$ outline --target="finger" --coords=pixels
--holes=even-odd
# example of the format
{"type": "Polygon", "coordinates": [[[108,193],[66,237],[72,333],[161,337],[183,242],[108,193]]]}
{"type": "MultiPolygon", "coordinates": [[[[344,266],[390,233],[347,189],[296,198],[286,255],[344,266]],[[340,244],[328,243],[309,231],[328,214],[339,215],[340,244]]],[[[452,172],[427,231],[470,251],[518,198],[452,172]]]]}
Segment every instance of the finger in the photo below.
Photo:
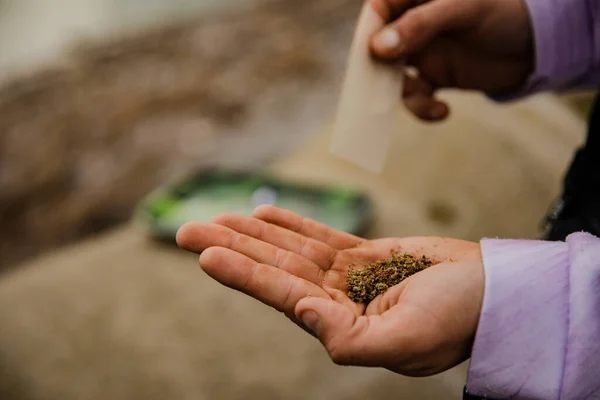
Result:
{"type": "Polygon", "coordinates": [[[481,19],[482,6],[481,2],[462,2],[458,4],[452,0],[435,0],[410,9],[400,17],[376,34],[373,38],[371,44],[372,49],[376,56],[386,59],[395,59],[419,51],[435,38],[441,32],[466,26],[481,19]]]}
{"type": "Polygon", "coordinates": [[[389,21],[399,15],[411,6],[416,4],[416,0],[368,0],[368,4],[374,9],[384,21],[389,21]]]}
{"type": "Polygon", "coordinates": [[[419,77],[412,77],[406,74],[404,75],[403,100],[405,105],[414,115],[423,120],[433,122],[443,120],[448,116],[449,112],[448,106],[444,103],[433,98],[434,90],[433,86],[423,79],[419,77]]]}
{"type": "Polygon", "coordinates": [[[435,122],[441,121],[447,118],[449,114],[449,109],[446,104],[432,97],[420,95],[415,95],[413,96],[404,98],[404,104],[414,115],[424,121],[435,122]]]}
{"type": "Polygon", "coordinates": [[[287,314],[294,314],[294,309],[299,300],[308,296],[326,299],[330,298],[321,288],[314,284],[280,269],[254,261],[248,257],[229,249],[217,247],[211,247],[202,253],[200,257],[201,268],[211,277],[226,286],[249,295],[267,305],[287,314]]]}
{"type": "MultiPolygon", "coordinates": [[[[197,253],[201,253],[211,247],[220,247],[227,248],[251,258],[257,262],[267,264],[284,270],[301,278],[317,284],[321,283],[323,276],[323,270],[306,258],[296,253],[282,249],[229,228],[218,224],[196,223],[190,223],[181,228],[177,236],[178,244],[183,248],[197,253]]],[[[310,246],[306,246],[305,253],[310,253],[310,246]]]]}
{"type": "Polygon", "coordinates": [[[389,353],[387,344],[391,338],[380,335],[380,329],[376,327],[381,316],[358,316],[345,306],[333,300],[312,297],[299,300],[295,312],[297,316],[318,338],[324,346],[335,363],[341,365],[366,366],[384,366],[389,353]]]}
{"type": "MultiPolygon", "coordinates": [[[[260,240],[276,249],[282,249],[294,253],[298,256],[310,261],[314,265],[325,271],[330,269],[332,263],[336,256],[337,250],[330,246],[322,242],[269,223],[256,218],[252,218],[231,214],[221,214],[212,219],[214,223],[230,228],[238,232],[260,240]]],[[[279,254],[278,256],[292,257],[293,262],[297,258],[288,254],[279,254]]],[[[261,262],[265,262],[270,263],[263,258],[261,262]]]]}
{"type": "Polygon", "coordinates": [[[403,75],[403,97],[408,97],[416,95],[433,96],[435,89],[429,82],[422,78],[418,76],[418,72],[409,73],[408,68],[407,67],[407,71],[403,75]]]}
{"type": "Polygon", "coordinates": [[[260,206],[253,212],[253,217],[292,231],[302,235],[324,243],[338,250],[342,250],[360,245],[363,241],[363,239],[348,233],[333,229],[325,225],[310,219],[304,217],[291,211],[272,206],[260,206]]]}

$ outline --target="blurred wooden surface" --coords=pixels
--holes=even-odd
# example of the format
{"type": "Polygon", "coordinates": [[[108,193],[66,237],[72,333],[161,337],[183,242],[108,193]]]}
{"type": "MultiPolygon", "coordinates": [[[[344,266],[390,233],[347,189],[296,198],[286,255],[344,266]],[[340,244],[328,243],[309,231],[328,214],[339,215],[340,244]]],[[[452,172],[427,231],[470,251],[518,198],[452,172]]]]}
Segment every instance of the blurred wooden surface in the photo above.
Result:
{"type": "MultiPolygon", "coordinates": [[[[465,365],[436,377],[415,380],[374,369],[341,368],[333,365],[318,344],[283,317],[250,299],[216,284],[199,270],[195,256],[150,242],[132,225],[47,255],[21,267],[0,280],[0,397],[31,400],[54,399],[98,400],[103,399],[343,399],[459,399],[466,373],[465,365]]],[[[409,118],[403,121],[407,128],[396,137],[386,171],[380,176],[373,176],[329,156],[327,129],[312,142],[274,163],[273,172],[291,179],[352,184],[368,190],[377,204],[378,219],[371,236],[431,234],[453,236],[477,240],[480,236],[537,237],[537,223],[558,191],[561,175],[584,132],[584,122],[553,96],[542,96],[509,106],[497,106],[476,95],[446,94],[454,108],[452,120],[443,125],[421,125],[409,118]]]]}
{"type": "MultiPolygon", "coordinates": [[[[135,205],[151,190],[193,169],[202,169],[216,164],[242,167],[261,166],[304,140],[319,127],[335,105],[338,79],[360,0],[306,0],[302,2],[246,0],[248,8],[190,18],[184,21],[166,19],[165,23],[127,35],[117,35],[78,44],[65,62],[53,67],[34,64],[36,72],[28,75],[21,68],[19,77],[0,86],[0,271],[50,249],[64,245],[127,221],[135,205]]],[[[87,10],[82,6],[53,17],[67,19],[87,10]]],[[[5,55],[2,38],[7,39],[2,22],[9,17],[0,19],[0,58],[5,55]]],[[[10,5],[18,11],[39,0],[23,0],[25,4],[10,0],[10,5]]],[[[26,36],[14,41],[24,51],[36,52],[28,44],[26,36]]],[[[42,36],[46,26],[39,26],[31,32],[42,36]]],[[[83,3],[101,3],[106,0],[83,0],[83,3]]]]}

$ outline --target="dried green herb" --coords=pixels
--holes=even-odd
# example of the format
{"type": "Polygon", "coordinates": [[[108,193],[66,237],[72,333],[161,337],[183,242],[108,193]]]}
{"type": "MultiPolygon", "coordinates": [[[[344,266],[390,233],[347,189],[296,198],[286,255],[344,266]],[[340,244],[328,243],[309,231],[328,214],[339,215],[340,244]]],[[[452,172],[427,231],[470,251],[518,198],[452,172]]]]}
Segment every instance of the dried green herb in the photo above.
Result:
{"type": "Polygon", "coordinates": [[[369,264],[366,269],[351,269],[348,273],[347,282],[349,291],[347,296],[355,302],[367,304],[379,295],[385,292],[391,287],[400,283],[409,277],[431,266],[433,262],[424,256],[418,258],[408,254],[394,254],[388,259],[382,260],[369,264]]]}

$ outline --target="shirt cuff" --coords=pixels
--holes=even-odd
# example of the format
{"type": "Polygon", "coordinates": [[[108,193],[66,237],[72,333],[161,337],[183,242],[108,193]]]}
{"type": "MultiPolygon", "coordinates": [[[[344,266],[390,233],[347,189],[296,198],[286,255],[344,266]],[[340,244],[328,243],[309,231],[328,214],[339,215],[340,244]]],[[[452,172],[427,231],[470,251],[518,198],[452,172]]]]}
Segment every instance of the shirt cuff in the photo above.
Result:
{"type": "Polygon", "coordinates": [[[541,91],[566,89],[571,86],[587,85],[585,75],[593,69],[595,61],[593,50],[592,20],[593,16],[588,7],[589,0],[568,1],[560,0],[524,0],[532,23],[535,48],[535,70],[522,87],[513,93],[505,96],[488,95],[494,100],[502,102],[515,99],[541,91]]]}
{"type": "Polygon", "coordinates": [[[469,393],[483,397],[499,399],[518,397],[527,398],[558,398],[562,373],[564,344],[567,338],[565,319],[568,315],[569,253],[567,243],[518,240],[483,239],[481,243],[485,274],[485,294],[479,323],[473,348],[467,384],[469,393]]]}

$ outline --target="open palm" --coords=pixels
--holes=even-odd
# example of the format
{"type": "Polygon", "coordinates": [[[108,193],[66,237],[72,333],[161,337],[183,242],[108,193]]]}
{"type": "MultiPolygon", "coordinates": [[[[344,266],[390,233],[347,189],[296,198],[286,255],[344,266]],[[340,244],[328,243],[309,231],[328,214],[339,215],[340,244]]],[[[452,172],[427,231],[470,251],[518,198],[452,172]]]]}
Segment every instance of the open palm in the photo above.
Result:
{"type": "Polygon", "coordinates": [[[255,210],[252,218],[228,214],[216,216],[211,223],[191,223],[181,228],[177,238],[181,247],[201,254],[200,263],[203,270],[222,284],[245,293],[282,312],[293,321],[319,338],[335,362],[343,365],[380,366],[406,375],[417,376],[431,375],[454,366],[468,357],[471,341],[477,324],[483,289],[483,275],[479,246],[475,243],[443,238],[395,238],[367,240],[333,229],[287,210],[264,205],[255,210]],[[372,301],[367,307],[352,302],[346,295],[347,290],[346,279],[349,270],[390,256],[394,250],[419,256],[426,255],[438,264],[410,278],[372,301]]]}

